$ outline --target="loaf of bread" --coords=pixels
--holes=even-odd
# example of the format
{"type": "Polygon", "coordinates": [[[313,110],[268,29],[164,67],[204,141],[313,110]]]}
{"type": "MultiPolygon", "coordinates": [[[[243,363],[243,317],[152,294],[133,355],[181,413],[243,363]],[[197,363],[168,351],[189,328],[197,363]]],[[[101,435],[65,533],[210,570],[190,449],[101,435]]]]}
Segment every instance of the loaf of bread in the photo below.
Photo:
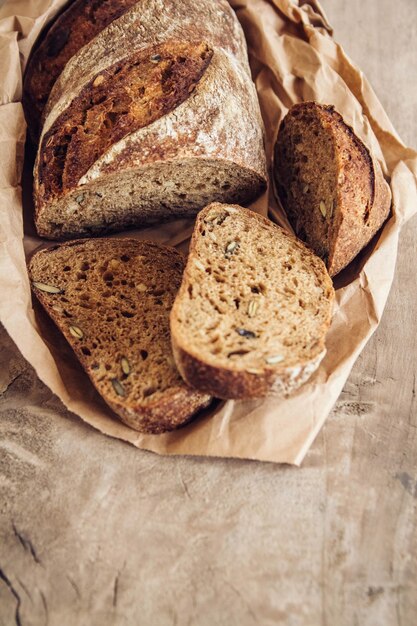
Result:
{"type": "Polygon", "coordinates": [[[54,83],[71,57],[110,23],[122,15],[139,0],[102,0],[98,4],[97,0],[75,0],[58,17],[49,29],[43,34],[33,50],[26,69],[24,81],[23,98],[22,102],[28,127],[33,140],[37,142],[41,128],[41,123],[43,111],[54,83]]]}
{"type": "Polygon", "coordinates": [[[381,227],[389,215],[391,203],[390,189],[383,176],[381,168],[368,149],[332,106],[322,105],[315,102],[306,102],[293,106],[281,123],[274,151],[274,176],[278,195],[297,236],[309,244],[314,251],[325,261],[330,274],[334,276],[353,260],[381,227]]]}
{"type": "Polygon", "coordinates": [[[251,211],[238,206],[213,203],[198,214],[192,238],[189,255],[181,286],[172,309],[170,323],[174,357],[178,368],[185,381],[198,390],[226,399],[244,399],[261,397],[272,394],[287,394],[305,382],[317,368],[325,354],[325,336],[330,323],[334,293],[331,280],[322,261],[300,242],[270,221],[251,211]]]}
{"type": "Polygon", "coordinates": [[[261,116],[255,88],[251,79],[243,33],[235,15],[226,0],[209,0],[197,3],[191,0],[142,0],[106,28],[73,56],[56,82],[48,101],[45,121],[34,171],[35,222],[40,236],[57,239],[103,233],[193,214],[213,200],[247,203],[262,192],[266,185],[266,169],[261,116]]]}
{"type": "Polygon", "coordinates": [[[184,262],[182,257],[175,249],[153,243],[126,239],[95,239],[70,242],[39,251],[31,259],[29,269],[32,288],[37,298],[68,341],[92,382],[105,401],[126,424],[140,432],[159,433],[177,428],[187,422],[202,408],[209,404],[210,396],[193,390],[184,384],[175,366],[170,341],[169,314],[181,280],[184,262]]]}

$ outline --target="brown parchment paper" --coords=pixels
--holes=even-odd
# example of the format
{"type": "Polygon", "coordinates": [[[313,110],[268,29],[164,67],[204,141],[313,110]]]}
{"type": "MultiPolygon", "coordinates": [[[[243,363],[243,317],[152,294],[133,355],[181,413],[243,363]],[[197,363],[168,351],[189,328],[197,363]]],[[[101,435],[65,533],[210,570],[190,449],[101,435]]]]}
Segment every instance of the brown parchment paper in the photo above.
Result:
{"type": "MultiPolygon", "coordinates": [[[[393,214],[380,235],[336,280],[337,296],[333,320],[327,341],[327,355],[311,381],[289,399],[273,399],[245,402],[220,402],[188,426],[176,432],[157,436],[139,434],[120,423],[95,392],[64,340],[38,307],[33,308],[24,257],[42,242],[36,235],[30,217],[30,176],[27,169],[23,179],[24,215],[23,219],[21,180],[26,129],[21,105],[22,75],[31,47],[43,26],[64,4],[64,0],[7,0],[0,10],[0,318],[9,334],[40,377],[71,411],[102,432],[127,441],[138,447],[163,454],[184,454],[235,457],[300,464],[339,395],[355,361],[380,321],[394,274],[400,228],[417,210],[417,153],[403,144],[366,79],[332,38],[332,31],[320,6],[315,0],[230,0],[244,28],[248,43],[251,64],[266,127],[267,152],[269,160],[280,120],[294,102],[310,99],[333,104],[379,159],[393,191],[393,214]]],[[[184,245],[192,229],[192,222],[183,220],[135,233],[138,237],[155,239],[177,245],[184,245]]],[[[253,207],[285,225],[286,220],[270,189],[253,207]]]]}

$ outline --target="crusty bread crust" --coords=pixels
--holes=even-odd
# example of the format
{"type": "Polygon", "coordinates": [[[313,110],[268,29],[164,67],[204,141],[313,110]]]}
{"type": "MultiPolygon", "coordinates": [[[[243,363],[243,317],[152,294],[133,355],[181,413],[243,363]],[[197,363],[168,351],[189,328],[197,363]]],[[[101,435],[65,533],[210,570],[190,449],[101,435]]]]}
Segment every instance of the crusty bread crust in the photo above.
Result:
{"type": "Polygon", "coordinates": [[[195,389],[205,393],[214,394],[219,398],[226,399],[255,399],[270,396],[282,396],[287,395],[297,389],[308,380],[320,364],[326,353],[325,349],[313,359],[297,366],[280,368],[274,367],[266,368],[261,374],[244,371],[234,371],[224,368],[210,365],[196,355],[182,348],[176,338],[174,325],[172,332],[172,343],[174,358],[179,371],[184,380],[195,389]]]}
{"type": "Polygon", "coordinates": [[[273,172],[279,198],[297,235],[309,244],[325,261],[331,276],[336,275],[351,262],[379,230],[389,215],[391,203],[391,194],[389,186],[385,180],[380,165],[367,148],[333,106],[319,104],[315,102],[304,102],[293,106],[281,123],[274,152],[273,172]],[[323,143],[323,158],[314,165],[317,179],[321,178],[326,168],[334,168],[334,179],[325,195],[322,190],[324,206],[320,207],[319,197],[312,205],[310,195],[312,183],[306,184],[305,172],[313,166],[305,153],[308,148],[301,148],[304,132],[313,125],[317,128],[317,138],[313,140],[317,154],[324,135],[330,143],[333,152],[332,163],[325,150],[330,151],[323,143]],[[316,235],[321,228],[323,232],[321,237],[316,235]]]}
{"type": "Polygon", "coordinates": [[[43,111],[54,83],[70,58],[110,23],[122,15],[135,4],[138,0],[103,0],[99,3],[94,0],[76,0],[68,5],[46,32],[41,34],[39,42],[36,42],[27,66],[24,81],[23,98],[22,102],[30,133],[34,143],[38,141],[41,129],[40,125],[43,111]]]}
{"type": "MultiPolygon", "coordinates": [[[[184,380],[194,388],[224,399],[245,399],[258,398],[270,395],[287,395],[306,382],[317,368],[325,355],[325,336],[331,320],[331,313],[334,294],[332,283],[322,261],[312,253],[300,242],[267,219],[251,211],[238,206],[213,203],[199,213],[191,240],[189,255],[182,282],[173,306],[170,317],[171,337],[175,362],[184,380]],[[254,372],[241,363],[225,366],[216,362],[216,357],[209,357],[195,345],[192,335],[188,336],[180,321],[183,302],[187,300],[189,291],[199,281],[209,280],[207,274],[196,276],[196,270],[201,258],[196,253],[201,238],[206,237],[205,220],[214,211],[225,211],[244,220],[253,237],[253,250],[255,251],[260,227],[265,227],[280,237],[290,239],[293,252],[302,251],[303,258],[310,261],[312,270],[321,282],[325,312],[321,326],[317,330],[314,348],[309,352],[309,356],[300,360],[292,359],[292,363],[285,362],[269,365],[265,363],[262,368],[254,372]]],[[[236,285],[236,297],[239,293],[239,279],[232,274],[228,276],[227,269],[222,278],[236,285]]],[[[267,263],[275,263],[272,249],[267,263]]],[[[235,267],[233,272],[239,271],[235,267]]]]}
{"type": "Polygon", "coordinates": [[[30,260],[29,271],[34,294],[65,337],[98,392],[124,423],[141,432],[156,434],[175,429],[189,422],[198,411],[209,405],[211,398],[186,386],[176,371],[172,358],[169,336],[169,309],[181,279],[184,258],[176,250],[156,243],[125,239],[95,239],[74,241],[38,251],[30,260]],[[138,315],[145,300],[153,309],[138,315]],[[47,293],[45,286],[59,288],[57,293],[47,293]],[[117,393],[120,384],[125,395],[121,396],[117,393]],[[147,339],[149,332],[156,333],[155,338],[147,339]],[[128,365],[127,374],[123,367],[123,358],[128,365]],[[155,330],[149,330],[149,324],[157,324],[155,330]],[[139,281],[147,281],[144,287],[139,281]]]}
{"type": "Polygon", "coordinates": [[[34,172],[35,223],[41,236],[56,238],[97,234],[134,225],[138,226],[156,219],[151,215],[154,208],[158,220],[171,219],[184,214],[180,203],[186,204],[186,215],[192,215],[213,200],[230,201],[233,193],[240,203],[248,203],[265,190],[267,180],[262,121],[255,86],[251,80],[243,34],[236,17],[227,2],[213,0],[198,4],[190,0],[168,1],[160,15],[159,0],[143,0],[81,50],[67,66],[49,99],[50,110],[43,131],[34,172]],[[214,51],[209,64],[185,101],[147,125],[114,141],[76,181],[51,197],[45,186],[50,165],[46,153],[51,141],[50,130],[65,123],[65,113],[82,91],[90,88],[108,68],[127,59],[127,55],[152,49],[165,42],[175,47],[175,40],[205,43],[214,51]],[[106,186],[111,174],[124,175],[123,188],[129,188],[129,197],[119,204],[119,216],[114,216],[114,208],[123,189],[106,186]],[[205,190],[202,174],[206,174],[206,163],[216,161],[222,166],[224,181],[213,176],[205,190]],[[182,180],[172,181],[170,167],[173,162],[180,165],[185,159],[194,163],[182,180]],[[157,181],[148,180],[148,167],[156,163],[160,164],[161,175],[157,181]],[[68,221],[80,224],[78,233],[65,228],[68,221]],[[229,181],[227,177],[228,164],[231,172],[229,181]],[[112,42],[112,50],[103,54],[112,42]],[[78,201],[80,197],[84,200],[80,208],[78,201]],[[241,175],[235,173],[236,168],[241,169],[241,175]],[[136,216],[132,223],[132,215],[136,209],[136,216]],[[146,190],[141,184],[148,181],[146,190]]]}

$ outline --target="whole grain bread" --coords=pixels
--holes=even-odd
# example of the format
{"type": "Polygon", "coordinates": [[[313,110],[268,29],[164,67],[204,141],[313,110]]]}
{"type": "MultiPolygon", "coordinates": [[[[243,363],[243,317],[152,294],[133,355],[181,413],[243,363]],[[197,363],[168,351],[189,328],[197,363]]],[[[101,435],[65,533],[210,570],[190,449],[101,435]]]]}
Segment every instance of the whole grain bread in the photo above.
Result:
{"type": "Polygon", "coordinates": [[[210,396],[191,389],[184,384],[175,366],[170,343],[169,314],[181,280],[184,262],[182,257],[175,249],[153,243],[127,239],[96,239],[70,242],[39,251],[30,259],[29,270],[32,288],[37,298],[68,341],[97,390],[106,402],[125,423],[136,430],[147,433],[159,433],[174,429],[186,423],[202,408],[209,404],[210,396]]]}
{"type": "Polygon", "coordinates": [[[325,336],[330,322],[334,293],[331,281],[323,262],[300,242],[272,222],[253,212],[235,205],[212,203],[198,215],[191,242],[190,251],[181,286],[172,309],[170,321],[174,358],[184,380],[198,390],[223,398],[239,399],[256,398],[272,394],[286,394],[297,388],[311,376],[325,355],[325,336]]]}
{"type": "Polygon", "coordinates": [[[305,102],[293,106],[281,123],[274,151],[274,177],[278,195],[297,236],[309,244],[316,253],[326,262],[330,275],[335,275],[353,260],[381,227],[389,215],[391,200],[390,188],[384,179],[381,168],[368,149],[332,106],[319,104],[315,102],[305,102]]]}
{"type": "Polygon", "coordinates": [[[208,0],[202,4],[189,0],[167,0],[161,13],[159,0],[142,0],[77,53],[67,65],[51,94],[34,172],[35,222],[40,236],[58,239],[104,233],[173,218],[193,215],[212,200],[248,202],[261,193],[266,185],[266,166],[263,142],[263,127],[255,88],[250,76],[244,37],[236,17],[226,0],[208,0]]]}
{"type": "Polygon", "coordinates": [[[31,137],[35,143],[39,138],[43,110],[45,106],[54,83],[71,57],[109,24],[122,15],[139,0],[84,0],[75,0],[60,14],[47,31],[42,34],[32,53],[26,68],[24,81],[23,98],[22,102],[31,137]]]}

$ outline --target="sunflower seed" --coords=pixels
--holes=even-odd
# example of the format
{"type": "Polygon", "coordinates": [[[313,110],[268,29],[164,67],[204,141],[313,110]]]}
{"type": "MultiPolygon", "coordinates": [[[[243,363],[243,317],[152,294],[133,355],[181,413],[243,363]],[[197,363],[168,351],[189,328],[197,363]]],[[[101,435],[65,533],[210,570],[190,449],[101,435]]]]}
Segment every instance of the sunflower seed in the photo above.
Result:
{"type": "Polygon", "coordinates": [[[93,82],[93,87],[96,87],[103,83],[104,81],[105,80],[103,75],[98,75],[93,82]]]}
{"type": "Polygon", "coordinates": [[[202,262],[198,259],[194,259],[194,264],[196,267],[202,271],[205,271],[205,267],[202,262]]]}
{"type": "Polygon", "coordinates": [[[225,255],[224,253],[225,258],[230,259],[230,258],[239,247],[239,243],[235,241],[230,241],[227,245],[225,249],[225,255]]]}
{"type": "Polygon", "coordinates": [[[142,293],[146,292],[147,290],[147,286],[145,284],[141,283],[140,282],[137,286],[136,284],[136,290],[142,293]]]}
{"type": "Polygon", "coordinates": [[[309,184],[305,185],[303,189],[303,193],[306,194],[309,190],[309,185],[307,185],[309,184]]]}
{"type": "Polygon", "coordinates": [[[319,204],[320,211],[325,219],[326,215],[326,205],[324,201],[322,201],[324,200],[320,201],[320,206],[319,204]]]}
{"type": "Polygon", "coordinates": [[[131,369],[130,370],[130,365],[128,360],[126,357],[122,357],[121,360],[121,367],[123,372],[127,377],[130,373],[131,369]]]}
{"type": "Polygon", "coordinates": [[[119,380],[115,378],[111,380],[113,388],[117,395],[124,397],[126,394],[125,390],[123,386],[119,380]]]}
{"type": "Polygon", "coordinates": [[[249,317],[253,318],[254,317],[255,317],[259,304],[259,302],[255,300],[251,300],[248,305],[247,313],[249,317]]]}
{"type": "Polygon", "coordinates": [[[78,326],[73,325],[69,327],[70,334],[74,337],[78,339],[82,339],[84,337],[84,333],[83,332],[78,326]]]}
{"type": "Polygon", "coordinates": [[[254,332],[241,328],[235,328],[236,332],[241,336],[247,338],[256,338],[256,334],[254,332]]]}
{"type": "Polygon", "coordinates": [[[33,280],[32,284],[35,288],[40,290],[41,291],[52,294],[60,294],[64,293],[64,290],[60,288],[40,282],[34,281],[33,280]]]}
{"type": "Polygon", "coordinates": [[[246,371],[248,373],[258,375],[263,373],[263,371],[259,369],[249,368],[247,368],[246,371]]]}
{"type": "Polygon", "coordinates": [[[279,363],[284,360],[284,357],[281,355],[277,355],[266,358],[265,361],[269,364],[275,364],[279,363]]]}

